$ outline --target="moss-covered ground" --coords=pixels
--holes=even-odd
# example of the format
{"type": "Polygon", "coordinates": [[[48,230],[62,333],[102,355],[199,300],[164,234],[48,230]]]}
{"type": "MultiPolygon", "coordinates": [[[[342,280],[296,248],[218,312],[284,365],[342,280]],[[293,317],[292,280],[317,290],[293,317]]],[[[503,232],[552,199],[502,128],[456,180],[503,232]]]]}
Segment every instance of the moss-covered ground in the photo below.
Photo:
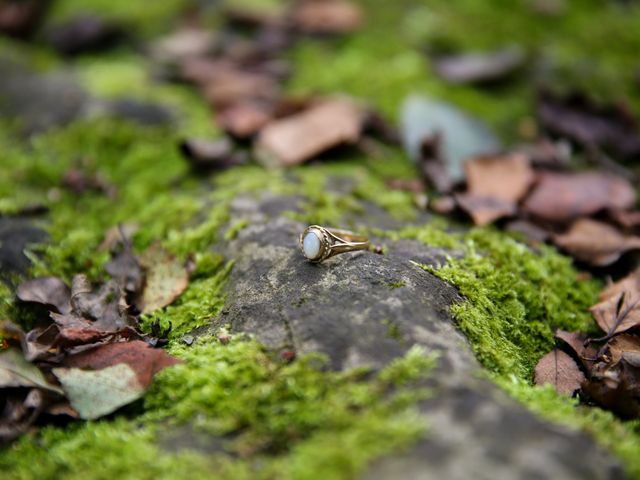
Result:
{"type": "MultiPolygon", "coordinates": [[[[162,373],[143,402],[110,419],[58,428],[53,426],[26,437],[0,452],[0,469],[7,478],[180,478],[186,470],[195,478],[351,478],[374,457],[405,447],[423,433],[416,426],[414,404],[427,393],[419,386],[434,360],[417,349],[373,377],[359,370],[335,374],[324,369],[322,358],[301,358],[290,364],[272,356],[251,339],[234,338],[228,345],[208,336],[189,348],[181,343],[182,335],[207,323],[223,309],[225,279],[230,268],[211,248],[223,223],[232,222],[228,236],[244,227],[228,217],[228,204],[237,194],[267,190],[283,193],[307,193],[297,217],[310,222],[339,224],[344,211],[359,214],[362,200],[374,201],[401,220],[416,215],[409,194],[384,189],[384,178],[415,176],[413,167],[399,149],[384,147],[374,155],[359,154],[294,169],[286,175],[250,165],[205,178],[191,173],[175,145],[185,135],[216,135],[208,110],[188,88],[154,82],[148,63],[136,48],[122,48],[106,55],[82,57],[72,65],[85,87],[100,97],[128,96],[163,103],[178,112],[177,127],[146,127],[103,119],[79,122],[24,142],[14,135],[14,125],[4,125],[0,132],[0,213],[10,215],[34,203],[47,205],[50,213],[38,221],[50,233],[50,244],[33,250],[33,274],[53,274],[68,279],[76,272],[88,272],[93,279],[101,278],[107,254],[97,249],[107,230],[120,222],[139,224],[133,245],[140,251],[158,239],[178,256],[194,255],[197,267],[188,289],[174,304],[146,321],[173,325],[169,349],[186,363],[162,373]],[[101,175],[118,188],[115,200],[97,192],[78,196],[60,187],[61,179],[70,166],[101,175]],[[183,428],[210,434],[221,442],[198,450],[166,448],[162,441],[167,432],[183,428]],[[351,194],[334,194],[323,189],[328,177],[345,175],[354,180],[351,194]]],[[[555,18],[533,12],[530,1],[361,0],[367,12],[366,29],[347,38],[328,41],[306,40],[290,53],[296,69],[288,87],[293,93],[346,92],[364,99],[394,119],[404,95],[417,91],[442,97],[481,117],[508,142],[517,141],[530,124],[534,91],[529,72],[512,84],[491,90],[447,86],[430,72],[423,49],[489,49],[516,42],[544,60],[543,79],[560,89],[583,88],[603,100],[631,99],[633,108],[640,109],[640,91],[633,85],[640,40],[640,10],[617,3],[586,0],[567,2],[565,15],[555,18]]],[[[553,346],[552,328],[588,328],[591,324],[586,309],[597,298],[598,282],[579,279],[569,260],[547,247],[533,252],[511,236],[489,229],[450,234],[444,222],[384,233],[465,251],[464,259],[452,259],[434,273],[458,287],[466,299],[453,312],[489,375],[510,394],[547,419],[587,431],[624,461],[630,474],[640,478],[640,429],[637,423],[618,421],[611,414],[556,395],[552,390],[531,386],[531,371],[538,358],[553,346]]],[[[93,11],[126,21],[142,40],[170,30],[183,0],[134,5],[130,2],[59,0],[52,16],[61,20],[78,10],[93,11]]],[[[25,46],[3,39],[0,50],[26,59],[42,70],[62,64],[45,46],[25,46]]],[[[0,285],[0,314],[20,320],[9,290],[0,285]]]]}

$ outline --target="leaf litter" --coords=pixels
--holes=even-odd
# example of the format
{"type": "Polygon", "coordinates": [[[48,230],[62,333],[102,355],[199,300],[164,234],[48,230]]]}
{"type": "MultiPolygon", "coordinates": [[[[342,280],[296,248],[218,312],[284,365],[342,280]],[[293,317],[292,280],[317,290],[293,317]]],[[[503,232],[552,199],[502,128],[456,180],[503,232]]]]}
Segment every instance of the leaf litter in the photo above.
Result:
{"type": "Polygon", "coordinates": [[[95,285],[83,274],[74,275],[70,289],[59,277],[42,277],[25,281],[17,287],[17,297],[27,307],[32,306],[39,319],[33,329],[27,332],[13,323],[2,322],[0,331],[9,348],[0,352],[0,389],[5,397],[4,410],[0,420],[0,441],[9,442],[24,433],[39,421],[48,421],[59,416],[84,419],[95,419],[111,413],[143,396],[156,373],[180,361],[155,346],[163,346],[167,333],[153,327],[151,335],[139,331],[138,314],[152,312],[171,304],[189,285],[188,267],[155,243],[140,255],[135,254],[124,227],[119,227],[120,239],[115,239],[112,231],[108,232],[105,244],[111,250],[111,260],[104,266],[111,279],[95,285]]]}

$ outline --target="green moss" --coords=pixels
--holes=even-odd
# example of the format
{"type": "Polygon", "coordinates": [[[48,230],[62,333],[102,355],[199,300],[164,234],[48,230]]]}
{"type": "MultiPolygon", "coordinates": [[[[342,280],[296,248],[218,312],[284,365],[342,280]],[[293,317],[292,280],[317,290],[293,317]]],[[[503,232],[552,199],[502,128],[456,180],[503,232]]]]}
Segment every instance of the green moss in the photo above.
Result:
{"type": "Polygon", "coordinates": [[[248,226],[250,222],[246,219],[242,219],[237,221],[230,225],[228,229],[225,233],[224,240],[229,241],[235,239],[240,232],[248,226]]]}
{"type": "Polygon", "coordinates": [[[195,478],[299,479],[316,478],[341,479],[352,478],[374,458],[406,446],[423,433],[423,421],[411,406],[428,393],[420,385],[434,365],[435,358],[416,347],[373,377],[360,369],[340,373],[324,370],[322,358],[313,356],[301,358],[290,364],[275,360],[257,342],[235,339],[225,346],[210,338],[203,338],[190,349],[173,343],[172,352],[186,362],[162,372],[145,398],[144,413],[135,420],[117,419],[113,421],[90,422],[61,429],[49,427],[36,436],[27,436],[0,453],[0,465],[10,478],[23,479],[85,478],[89,471],[92,478],[180,478],[186,471],[195,478]],[[206,455],[175,446],[177,453],[162,451],[157,443],[161,432],[173,431],[182,424],[220,438],[222,451],[206,455]],[[45,448],[47,455],[38,455],[45,448]]]}
{"type": "Polygon", "coordinates": [[[456,286],[465,299],[451,309],[460,328],[469,339],[476,355],[495,381],[515,398],[523,403],[534,412],[551,421],[585,431],[623,460],[629,474],[635,478],[640,477],[640,462],[637,453],[640,443],[640,421],[623,422],[610,413],[593,406],[579,406],[577,400],[558,395],[551,387],[539,387],[532,385],[532,371],[539,358],[554,347],[553,331],[558,328],[574,331],[593,331],[595,326],[587,308],[596,302],[601,285],[594,280],[579,280],[570,260],[549,247],[541,246],[536,252],[517,240],[490,228],[475,229],[468,233],[454,233],[442,238],[442,230],[427,226],[409,228],[393,236],[418,239],[432,246],[441,246],[462,251],[463,257],[449,258],[446,264],[438,268],[428,267],[423,268],[456,286]]]}

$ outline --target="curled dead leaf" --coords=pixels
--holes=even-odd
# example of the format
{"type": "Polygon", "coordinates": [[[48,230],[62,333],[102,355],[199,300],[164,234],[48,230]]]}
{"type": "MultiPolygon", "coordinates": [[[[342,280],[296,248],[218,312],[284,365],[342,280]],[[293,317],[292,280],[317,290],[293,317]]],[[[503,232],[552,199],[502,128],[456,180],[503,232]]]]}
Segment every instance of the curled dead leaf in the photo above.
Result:
{"type": "Polygon", "coordinates": [[[68,286],[60,279],[56,277],[39,277],[24,282],[19,285],[16,292],[17,298],[23,302],[40,304],[53,311],[64,314],[68,313],[71,309],[71,292],[68,286]]]}

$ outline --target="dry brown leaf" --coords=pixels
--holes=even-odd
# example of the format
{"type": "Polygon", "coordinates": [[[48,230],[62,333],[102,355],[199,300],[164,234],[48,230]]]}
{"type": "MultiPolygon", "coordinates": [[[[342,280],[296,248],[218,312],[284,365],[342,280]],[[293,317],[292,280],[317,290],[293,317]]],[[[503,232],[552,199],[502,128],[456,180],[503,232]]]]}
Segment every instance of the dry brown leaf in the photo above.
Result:
{"type": "Polygon", "coordinates": [[[24,302],[40,304],[53,311],[64,314],[68,313],[71,309],[71,292],[68,286],[60,279],[56,277],[38,277],[24,282],[19,285],[16,292],[17,298],[24,302]]]}
{"type": "Polygon", "coordinates": [[[619,294],[610,296],[605,300],[591,307],[590,310],[599,327],[608,335],[620,333],[634,327],[640,323],[640,293],[636,290],[632,292],[626,291],[619,294]]]}
{"type": "Polygon", "coordinates": [[[585,218],[576,221],[565,234],[553,236],[553,240],[556,245],[566,251],[577,259],[595,266],[606,266],[616,262],[622,255],[628,251],[640,248],[640,237],[624,235],[614,227],[605,223],[585,218]]]}
{"type": "Polygon", "coordinates": [[[305,0],[295,7],[292,16],[294,24],[297,29],[306,33],[317,34],[335,34],[348,33],[358,29],[362,23],[363,17],[361,9],[357,5],[345,0],[305,0]]]}
{"type": "Polygon", "coordinates": [[[518,209],[515,203],[492,197],[477,196],[470,194],[456,194],[455,198],[460,208],[466,212],[472,219],[475,225],[481,226],[489,224],[501,218],[514,215],[518,209]]]}
{"type": "Polygon", "coordinates": [[[548,173],[541,174],[537,183],[532,192],[525,201],[523,207],[526,212],[541,219],[554,222],[566,222],[579,217],[591,215],[599,211],[609,209],[630,209],[635,203],[636,195],[634,189],[629,182],[622,178],[599,172],[591,172],[578,174],[548,173]]]}
{"type": "Polygon", "coordinates": [[[569,355],[558,349],[555,349],[542,357],[535,368],[535,372],[534,381],[536,385],[552,384],[558,393],[571,396],[575,391],[579,389],[585,377],[574,360],[569,355]]]}
{"type": "Polygon", "coordinates": [[[146,284],[140,301],[138,305],[139,310],[144,313],[148,313],[164,307],[172,303],[187,288],[189,281],[189,275],[183,263],[179,261],[171,254],[165,250],[158,244],[154,244],[144,252],[140,259],[142,265],[146,271],[146,284]]]}
{"type": "Polygon", "coordinates": [[[598,352],[597,348],[591,343],[587,342],[588,337],[585,333],[579,332],[570,332],[562,330],[557,330],[555,333],[555,337],[560,340],[570,348],[573,353],[574,358],[578,360],[583,365],[585,369],[589,369],[592,367],[598,352]]]}
{"type": "Polygon", "coordinates": [[[524,197],[534,180],[534,174],[525,155],[517,153],[498,156],[481,156],[465,162],[465,170],[467,182],[467,192],[474,196],[495,198],[507,202],[517,203],[524,197]]]}
{"type": "Polygon", "coordinates": [[[640,269],[633,272],[616,282],[608,284],[602,291],[599,296],[600,301],[604,301],[613,297],[617,297],[624,292],[628,294],[640,292],[640,269]]]}
{"type": "Polygon", "coordinates": [[[272,123],[266,126],[259,135],[256,145],[256,155],[259,161],[268,166],[290,166],[302,163],[330,149],[343,144],[355,144],[360,138],[364,118],[362,109],[350,100],[344,99],[333,99],[318,104],[303,112],[272,123]]]}

